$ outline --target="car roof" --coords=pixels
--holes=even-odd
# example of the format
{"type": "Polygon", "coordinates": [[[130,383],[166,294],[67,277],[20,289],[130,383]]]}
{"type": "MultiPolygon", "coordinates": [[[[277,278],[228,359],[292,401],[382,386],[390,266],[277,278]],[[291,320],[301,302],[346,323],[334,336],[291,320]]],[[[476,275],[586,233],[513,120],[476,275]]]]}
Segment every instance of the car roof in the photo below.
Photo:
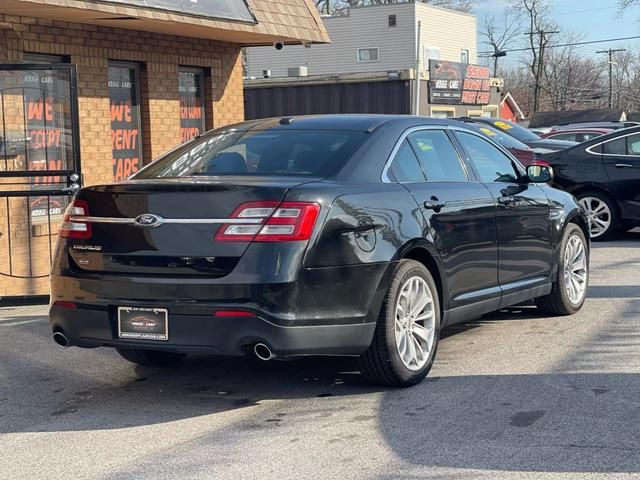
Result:
{"type": "Polygon", "coordinates": [[[488,123],[492,123],[498,121],[502,121],[510,123],[515,123],[500,118],[488,117],[472,117],[464,116],[462,117],[456,117],[456,121],[457,120],[465,122],[471,122],[478,123],[476,122],[488,123]]]}
{"type": "Polygon", "coordinates": [[[616,130],[615,129],[609,128],[572,128],[570,129],[559,129],[550,131],[545,134],[548,135],[553,135],[569,133],[591,132],[600,133],[610,133],[616,130]]]}
{"type": "Polygon", "coordinates": [[[460,123],[451,120],[407,115],[363,114],[329,114],[325,115],[293,116],[287,116],[256,120],[252,120],[227,127],[227,129],[233,129],[242,131],[253,130],[278,129],[299,130],[341,130],[371,132],[381,126],[393,123],[399,124],[403,123],[421,125],[436,125],[440,126],[455,125],[460,123]]]}
{"type": "Polygon", "coordinates": [[[637,126],[629,127],[622,129],[613,130],[612,132],[599,136],[587,141],[581,143],[577,143],[575,146],[569,147],[570,149],[579,148],[588,148],[594,145],[601,143],[620,137],[636,133],[640,133],[640,125],[637,126]]]}
{"type": "Polygon", "coordinates": [[[592,122],[580,122],[560,124],[555,125],[551,128],[555,130],[562,130],[582,128],[596,128],[619,129],[639,125],[639,122],[627,121],[617,121],[613,122],[603,121],[596,121],[592,122]]]}

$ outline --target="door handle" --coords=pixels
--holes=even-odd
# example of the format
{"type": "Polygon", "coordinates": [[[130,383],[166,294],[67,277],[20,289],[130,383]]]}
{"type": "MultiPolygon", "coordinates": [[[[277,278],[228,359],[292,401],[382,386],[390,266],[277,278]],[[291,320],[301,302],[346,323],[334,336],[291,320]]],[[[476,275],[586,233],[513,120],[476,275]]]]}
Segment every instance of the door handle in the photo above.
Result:
{"type": "Polygon", "coordinates": [[[70,186],[62,188],[61,191],[65,193],[70,193],[75,194],[80,188],[80,186],[76,183],[74,183],[70,185],[70,186]]]}
{"type": "Polygon", "coordinates": [[[432,196],[430,200],[424,202],[423,205],[425,209],[433,210],[437,213],[438,212],[445,206],[445,202],[443,202],[439,201],[437,197],[433,196],[432,196]]]}
{"type": "Polygon", "coordinates": [[[502,197],[498,197],[498,203],[499,203],[507,208],[510,208],[515,201],[515,198],[512,196],[500,196],[502,197]]]}
{"type": "Polygon", "coordinates": [[[616,163],[615,166],[617,168],[633,168],[633,165],[629,164],[621,163],[616,163]]]}
{"type": "Polygon", "coordinates": [[[444,207],[445,206],[444,202],[434,201],[425,201],[423,206],[427,209],[438,210],[444,207]]]}

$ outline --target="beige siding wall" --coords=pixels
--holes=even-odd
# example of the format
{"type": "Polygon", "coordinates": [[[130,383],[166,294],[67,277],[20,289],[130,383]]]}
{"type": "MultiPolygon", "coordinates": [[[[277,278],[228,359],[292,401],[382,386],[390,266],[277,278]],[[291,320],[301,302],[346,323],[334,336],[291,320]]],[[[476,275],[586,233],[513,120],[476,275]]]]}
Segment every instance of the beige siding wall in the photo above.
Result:
{"type": "MultiPolygon", "coordinates": [[[[421,21],[421,48],[423,56],[426,48],[434,47],[440,49],[440,59],[459,62],[461,58],[461,51],[465,49],[469,50],[469,63],[477,63],[477,18],[473,15],[418,3],[415,4],[417,21],[421,21]]],[[[427,59],[424,58],[424,68],[428,69],[427,59]]]]}
{"type": "Polygon", "coordinates": [[[273,77],[287,76],[287,68],[306,65],[311,75],[375,72],[410,68],[414,64],[415,50],[414,41],[415,5],[411,3],[351,9],[350,15],[341,17],[329,17],[323,19],[332,43],[325,45],[313,45],[310,49],[299,46],[286,46],[279,51],[272,47],[253,47],[248,49],[248,71],[250,76],[261,77],[263,70],[270,69],[273,77]],[[357,48],[380,47],[380,60],[376,62],[360,63],[356,61],[357,48]],[[388,27],[388,15],[396,14],[397,22],[396,27],[388,27]]]}
{"type": "MultiPolygon", "coordinates": [[[[440,59],[460,62],[462,48],[469,50],[470,62],[475,63],[477,56],[476,36],[477,24],[475,16],[419,3],[400,4],[350,9],[349,15],[340,17],[325,17],[324,22],[332,43],[325,45],[313,45],[310,49],[299,46],[286,46],[279,51],[271,46],[247,48],[248,75],[260,78],[263,70],[270,70],[273,77],[286,77],[288,67],[307,66],[309,75],[320,75],[377,72],[415,68],[415,30],[418,19],[422,22],[421,32],[422,56],[426,47],[437,47],[440,51],[440,59]],[[380,47],[380,61],[360,63],[356,61],[357,49],[380,47]],[[397,19],[397,27],[388,27],[388,16],[395,14],[397,19]]],[[[428,67],[425,58],[424,69],[428,67]]]]}

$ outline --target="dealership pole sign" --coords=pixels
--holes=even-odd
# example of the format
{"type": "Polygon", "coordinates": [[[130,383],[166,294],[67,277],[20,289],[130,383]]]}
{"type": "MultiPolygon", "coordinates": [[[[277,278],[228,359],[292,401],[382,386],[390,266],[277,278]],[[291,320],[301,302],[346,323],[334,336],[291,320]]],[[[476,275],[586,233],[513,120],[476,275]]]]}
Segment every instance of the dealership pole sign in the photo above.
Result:
{"type": "Polygon", "coordinates": [[[429,100],[430,104],[469,105],[486,105],[490,103],[490,72],[488,67],[447,61],[429,60],[429,67],[430,76],[429,85],[429,100]]]}

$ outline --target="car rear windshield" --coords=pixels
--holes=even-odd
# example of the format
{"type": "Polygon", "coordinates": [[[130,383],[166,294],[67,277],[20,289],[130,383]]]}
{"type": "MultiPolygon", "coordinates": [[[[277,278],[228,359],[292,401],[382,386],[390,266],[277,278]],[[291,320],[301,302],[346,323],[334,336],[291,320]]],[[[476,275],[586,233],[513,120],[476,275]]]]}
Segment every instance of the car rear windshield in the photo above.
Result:
{"type": "Polygon", "coordinates": [[[509,121],[501,120],[497,120],[492,122],[492,126],[496,127],[523,142],[540,140],[540,137],[533,132],[515,123],[509,121]]]}
{"type": "Polygon", "coordinates": [[[367,138],[367,134],[363,132],[346,131],[270,129],[272,130],[256,130],[245,132],[229,131],[217,134],[210,134],[195,140],[157,160],[136,174],[134,178],[164,178],[198,176],[235,176],[239,175],[278,176],[329,176],[348,160],[367,138]]]}
{"type": "Polygon", "coordinates": [[[513,136],[508,135],[497,129],[489,126],[489,125],[478,124],[474,126],[479,132],[486,136],[505,148],[509,149],[513,148],[523,150],[529,150],[528,146],[513,136]]]}

